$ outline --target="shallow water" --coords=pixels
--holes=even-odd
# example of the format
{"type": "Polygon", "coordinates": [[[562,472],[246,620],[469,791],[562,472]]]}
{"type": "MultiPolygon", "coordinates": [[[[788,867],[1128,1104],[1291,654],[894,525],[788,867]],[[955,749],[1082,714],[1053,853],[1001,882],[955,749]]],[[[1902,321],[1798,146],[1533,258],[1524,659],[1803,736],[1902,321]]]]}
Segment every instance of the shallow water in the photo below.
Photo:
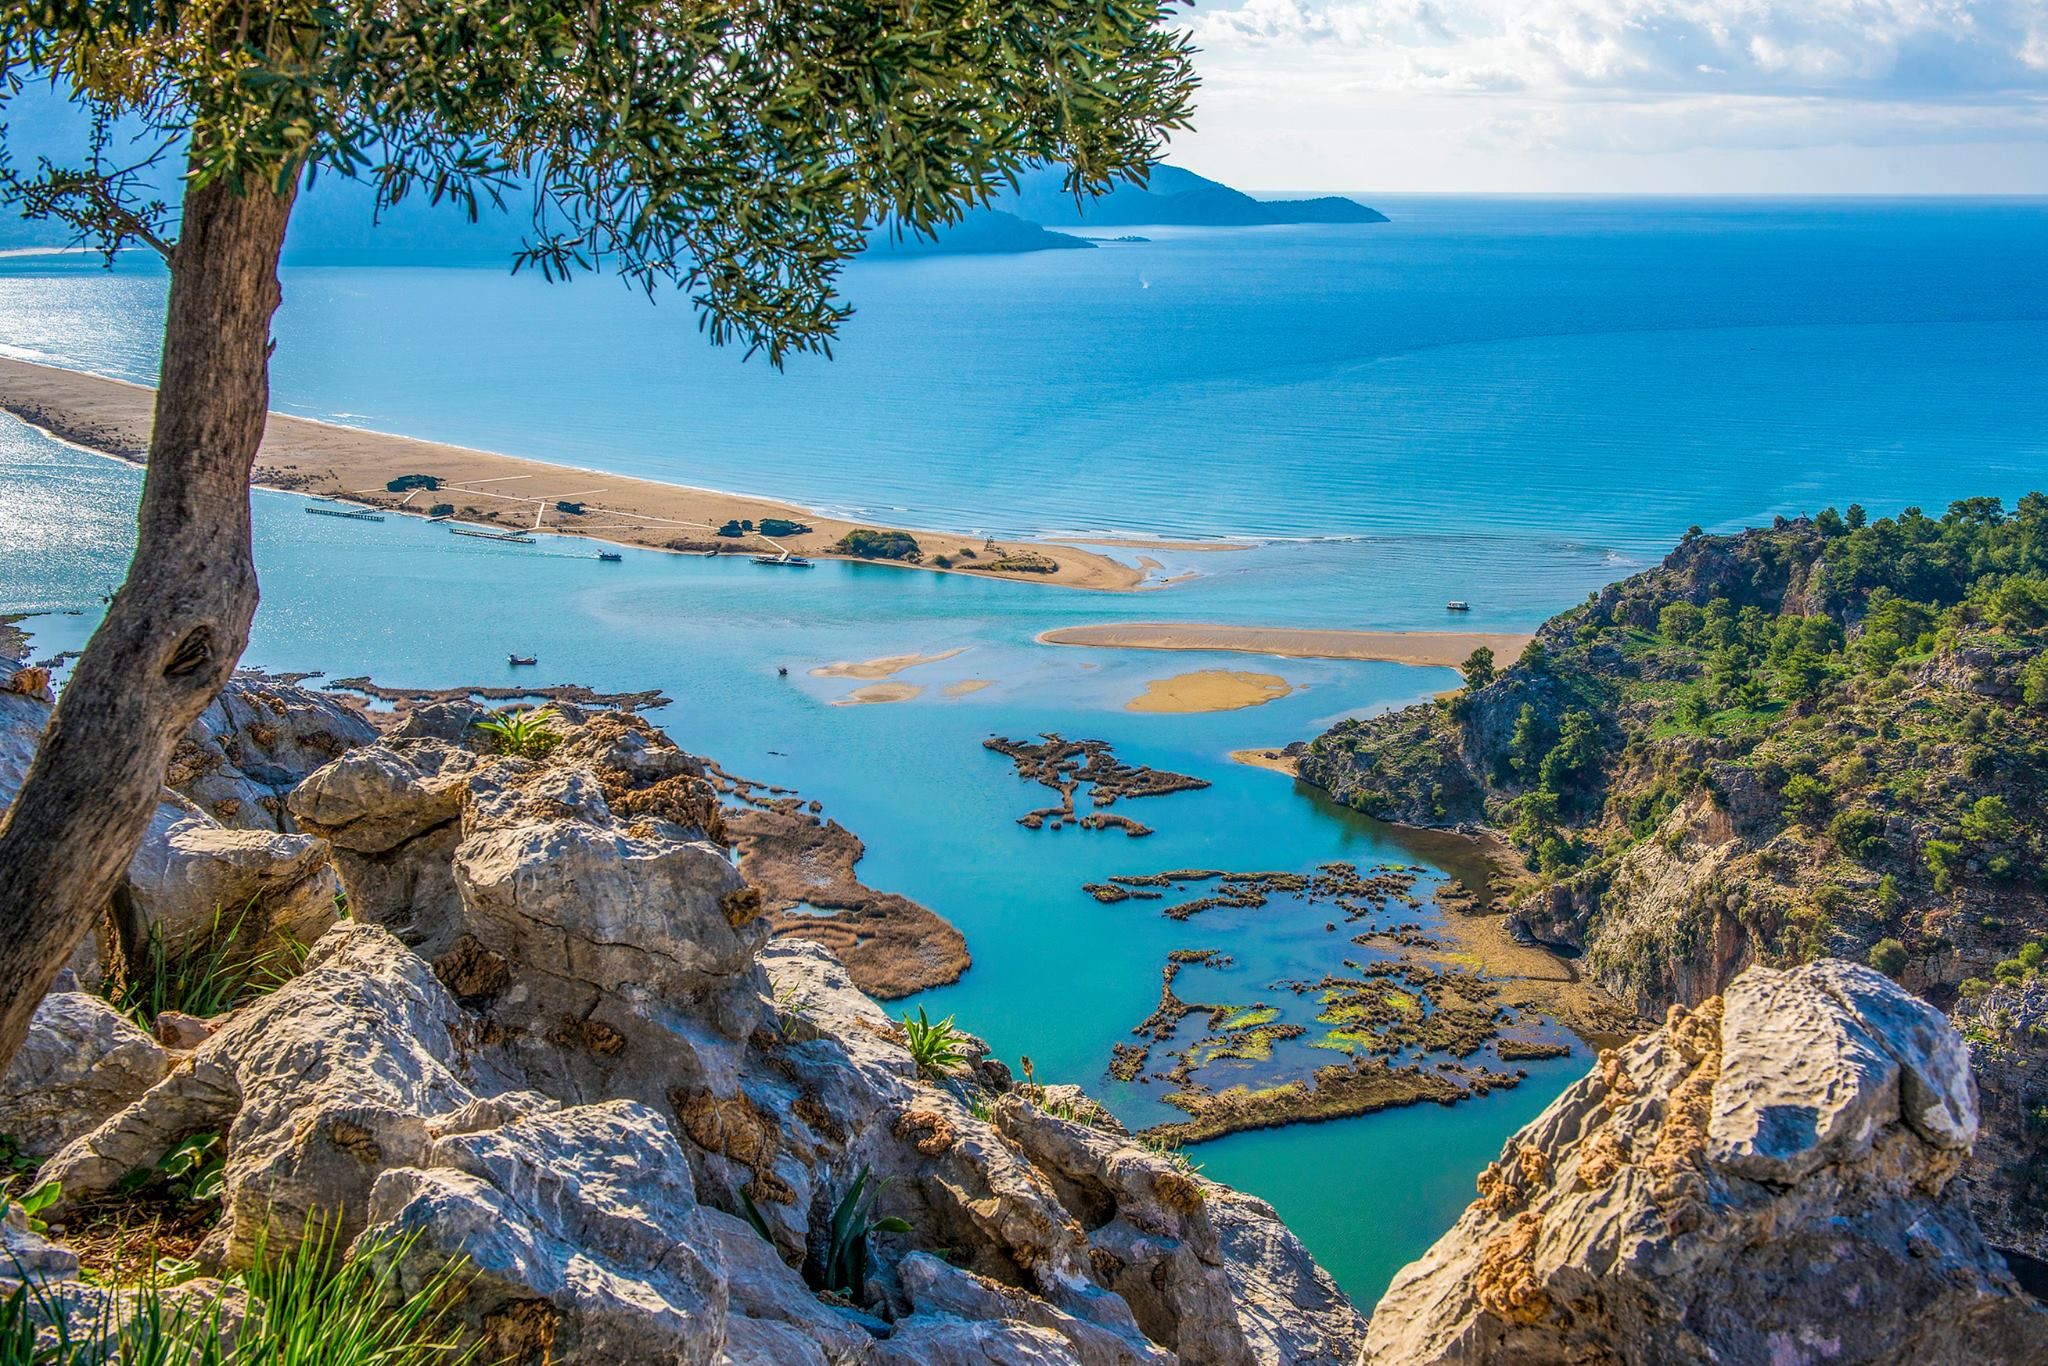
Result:
{"type": "MultiPolygon", "coordinates": [[[[302,498],[260,493],[255,515],[265,595],[249,663],[417,686],[571,680],[613,691],[660,687],[679,701],[654,715],[681,742],[750,777],[797,786],[868,842],[863,878],[926,903],[963,929],[977,964],[959,984],[898,1005],[954,1014],[1013,1062],[1028,1053],[1041,1079],[1083,1081],[1139,1124],[1171,1117],[1151,1089],[1113,1084],[1104,1075],[1111,1045],[1152,1010],[1168,949],[1216,944],[1239,954],[1239,966],[1214,981],[1235,1000],[1255,998],[1274,977],[1318,974],[1358,951],[1322,929],[1331,912],[1276,898],[1264,912],[1213,911],[1176,925],[1148,901],[1102,907],[1079,889],[1086,880],[1179,867],[1306,870],[1326,860],[1410,862],[1415,856],[1386,829],[1326,803],[1281,776],[1229,763],[1229,750],[1308,734],[1344,713],[1402,702],[1456,681],[1450,671],[1343,662],[1249,661],[1286,676],[1298,691],[1255,710],[1192,716],[1138,715],[1121,709],[1152,678],[1202,666],[1246,667],[1245,657],[1054,649],[1031,642],[1055,604],[1062,620],[1116,619],[1117,599],[869,566],[823,563],[797,588],[746,563],[627,550],[619,565],[543,545],[531,550],[461,541],[412,518],[365,524],[304,516],[302,498]],[[1025,831],[1014,819],[1051,796],[980,745],[992,732],[1024,737],[1046,730],[1115,740],[1120,758],[1207,777],[1210,789],[1117,804],[1159,832],[1141,840],[1108,831],[1025,831]],[[811,678],[816,664],[961,647],[963,654],[899,674],[925,692],[904,705],[833,706],[862,680],[811,678]],[[511,648],[538,653],[541,666],[516,675],[502,662],[511,648]],[[946,681],[994,678],[989,689],[948,700],[946,681]]],[[[1276,1203],[1352,1292],[1366,1301],[1462,1207],[1475,1166],[1579,1069],[1570,1063],[1537,1064],[1517,1097],[1236,1137],[1195,1150],[1196,1161],[1276,1203]],[[1448,1151],[1457,1168],[1419,1180],[1448,1151]]],[[[122,512],[132,506],[140,474],[0,419],[0,509],[19,532],[0,561],[0,601],[50,611],[26,622],[44,656],[81,645],[121,572],[122,512]],[[110,520],[75,525],[80,506],[107,508],[110,520]]]]}
{"type": "MultiPolygon", "coordinates": [[[[1111,596],[829,562],[802,576],[637,550],[608,565],[568,546],[494,547],[404,518],[369,524],[305,516],[297,497],[257,497],[263,596],[250,663],[421,686],[540,681],[669,692],[661,724],[739,774],[800,788],[867,841],[866,881],[922,900],[964,930],[977,967],[923,1000],[1051,1079],[1088,1083],[1139,1122],[1164,1114],[1152,1093],[1106,1082],[1109,1046],[1152,1010],[1167,950],[1216,944],[1241,955],[1227,982],[1237,1001],[1324,962],[1326,908],[1209,913],[1176,925],[1145,901],[1099,906],[1082,882],[1174,867],[1306,870],[1323,861],[1427,861],[1385,829],[1225,756],[1453,686],[1447,669],[1037,647],[1046,627],[1142,617],[1361,627],[1523,628],[1654,559],[1691,522],[1720,528],[1850,499],[1878,509],[2040,485],[2048,464],[2048,212],[2041,204],[1672,204],[1401,200],[1381,228],[1156,233],[1154,243],[1032,257],[872,263],[848,276],[860,312],[832,365],[804,360],[783,377],[703,348],[687,315],[593,281],[553,291],[479,267],[292,269],[274,389],[284,411],[963,530],[1117,529],[1261,539],[1252,550],[1156,556],[1201,578],[1160,593],[1111,596]],[[1158,834],[1022,830],[1013,819],[1048,798],[980,741],[1047,731],[1114,741],[1120,757],[1209,778],[1209,790],[1118,805],[1158,834]],[[1298,690],[1259,709],[1194,717],[1124,712],[1147,680],[1211,666],[1280,673],[1298,690]],[[812,678],[815,664],[965,648],[898,677],[925,690],[908,704],[833,707],[862,680],[812,678]],[[954,700],[943,685],[972,677],[994,685],[954,700]],[[542,661],[515,677],[502,661],[514,649],[542,661]],[[1446,622],[1450,597],[1473,600],[1472,617],[1446,622]]],[[[1362,1304],[1456,1217],[1480,1163],[1584,1067],[1584,1056],[1528,1066],[1529,1082],[1479,1100],[1228,1138],[1195,1150],[1207,1172],[1269,1198],[1362,1304]]],[[[138,474],[0,420],[0,610],[30,608],[40,652],[77,648],[124,569],[138,474]]],[[[161,326],[161,274],[15,259],[0,265],[0,349],[146,380],[161,326]]]]}

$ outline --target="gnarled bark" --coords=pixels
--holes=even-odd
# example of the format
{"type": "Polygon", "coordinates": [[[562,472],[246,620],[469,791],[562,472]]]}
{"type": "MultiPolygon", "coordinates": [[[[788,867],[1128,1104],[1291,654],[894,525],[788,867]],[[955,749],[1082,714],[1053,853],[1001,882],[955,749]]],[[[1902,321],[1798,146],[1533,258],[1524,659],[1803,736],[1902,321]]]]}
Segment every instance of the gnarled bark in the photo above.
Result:
{"type": "Polygon", "coordinates": [[[154,426],[129,575],[73,672],[14,806],[0,819],[0,1067],[12,1058],[55,974],[107,903],[148,824],[174,744],[228,680],[245,645],[259,596],[252,555],[248,484],[267,416],[271,318],[281,299],[277,267],[293,195],[252,184],[243,194],[217,182],[186,192],[180,241],[173,251],[166,335],[154,426]]]}

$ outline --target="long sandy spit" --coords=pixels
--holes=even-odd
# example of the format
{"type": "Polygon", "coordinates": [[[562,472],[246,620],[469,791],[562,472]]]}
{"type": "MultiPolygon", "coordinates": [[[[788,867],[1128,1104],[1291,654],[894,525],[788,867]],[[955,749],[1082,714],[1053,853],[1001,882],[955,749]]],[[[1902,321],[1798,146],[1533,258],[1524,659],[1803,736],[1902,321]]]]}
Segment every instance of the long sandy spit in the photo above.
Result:
{"type": "MultiPolygon", "coordinates": [[[[830,556],[830,547],[856,525],[789,503],[617,475],[333,424],[272,412],[253,481],[261,486],[424,515],[435,504],[453,505],[457,521],[501,531],[543,532],[653,548],[830,556]],[[718,538],[714,531],[728,520],[760,521],[778,518],[808,524],[809,533],[773,538],[718,538]],[[388,492],[387,483],[403,475],[433,474],[442,484],[436,491],[388,492]],[[561,502],[582,507],[581,513],[562,510],[561,502]]],[[[155,390],[119,380],[0,356],[0,408],[72,444],[139,464],[146,457],[154,414],[155,390]]],[[[992,550],[976,535],[910,529],[928,560],[940,554],[955,559],[961,572],[1070,587],[1117,591],[1138,588],[1146,571],[1078,547],[1039,541],[1007,542],[992,550]],[[1032,552],[1058,564],[1055,573],[997,572],[972,567],[1001,557],[1006,550],[1032,552]]]]}

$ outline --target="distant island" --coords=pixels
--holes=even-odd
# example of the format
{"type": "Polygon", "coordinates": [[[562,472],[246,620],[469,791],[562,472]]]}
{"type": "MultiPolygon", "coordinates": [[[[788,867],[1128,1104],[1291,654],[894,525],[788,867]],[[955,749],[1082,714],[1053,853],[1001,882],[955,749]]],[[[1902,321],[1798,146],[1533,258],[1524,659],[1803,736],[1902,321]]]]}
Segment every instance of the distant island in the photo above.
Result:
{"type": "Polygon", "coordinates": [[[1145,186],[1122,182],[1100,197],[1078,201],[1064,189],[1064,168],[1045,167],[1023,176],[1015,192],[997,197],[1000,206],[1031,222],[1050,227],[1078,226],[1117,227],[1148,225],[1197,226],[1254,226],[1300,224],[1376,223],[1388,221],[1383,214],[1344,196],[1263,200],[1178,167],[1161,165],[1154,168],[1145,186]]]}
{"type": "Polygon", "coordinates": [[[1025,253],[1048,250],[1093,249],[1095,241],[1051,230],[1006,211],[991,207],[970,211],[960,222],[941,230],[936,237],[925,237],[906,230],[900,233],[885,229],[870,234],[869,256],[903,256],[1025,253]]]}
{"type": "Polygon", "coordinates": [[[995,254],[1092,247],[1102,242],[1127,243],[1149,240],[1136,236],[1082,237],[1052,229],[1070,227],[1113,228],[1145,225],[1242,227],[1300,224],[1368,224],[1388,221],[1383,214],[1344,196],[1263,200],[1181,168],[1163,165],[1154,168],[1145,186],[1122,182],[1101,196],[1078,202],[1064,187],[1064,168],[1044,167],[1022,176],[1015,190],[998,195],[992,207],[977,210],[932,237],[878,231],[871,239],[871,255],[995,254]]]}

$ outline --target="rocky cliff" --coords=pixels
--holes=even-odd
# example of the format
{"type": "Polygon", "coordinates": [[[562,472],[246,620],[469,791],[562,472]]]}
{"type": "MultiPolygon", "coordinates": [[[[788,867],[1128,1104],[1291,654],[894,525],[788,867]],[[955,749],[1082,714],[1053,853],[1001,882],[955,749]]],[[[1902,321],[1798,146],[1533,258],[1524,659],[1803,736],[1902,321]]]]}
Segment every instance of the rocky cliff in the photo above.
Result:
{"type": "MultiPolygon", "coordinates": [[[[1345,802],[1382,818],[1425,825],[1488,824],[1504,831],[1527,855],[1533,876],[1511,899],[1516,916],[1536,937],[1580,948],[1596,980],[1643,1012],[1709,999],[1750,963],[1783,966],[1830,957],[1875,964],[1948,1010],[1970,1010],[1999,984],[2032,980],[2048,949],[2048,836],[2040,819],[2048,771],[2048,499],[2032,494],[2010,513],[1988,499],[1960,503],[1941,519],[1821,516],[1730,536],[1689,535],[1661,566],[1616,584],[1542,626],[1529,652],[1445,701],[1337,726],[1310,745],[1301,773],[1345,802]]],[[[1972,1170],[1982,1216],[2000,1244],[2048,1256],[2048,1123],[2048,1051],[2040,1034],[2009,1034],[1983,1158],[1972,1170]]]]}
{"type": "Polygon", "coordinates": [[[1958,1179],[1978,1127],[1978,1109],[1964,1045],[1940,1014],[1872,970],[1831,961],[1784,972],[1752,967],[1691,1012],[1675,1006],[1665,1027],[1601,1058],[1599,1066],[1514,1137],[1478,1179],[1479,1197],[1430,1253],[1400,1273],[1373,1316],[1364,1363],[1767,1362],[1782,1366],[1829,1362],[2013,1363],[2048,1359],[2048,1308],[2020,1291],[1977,1227],[1958,1179]]]}

